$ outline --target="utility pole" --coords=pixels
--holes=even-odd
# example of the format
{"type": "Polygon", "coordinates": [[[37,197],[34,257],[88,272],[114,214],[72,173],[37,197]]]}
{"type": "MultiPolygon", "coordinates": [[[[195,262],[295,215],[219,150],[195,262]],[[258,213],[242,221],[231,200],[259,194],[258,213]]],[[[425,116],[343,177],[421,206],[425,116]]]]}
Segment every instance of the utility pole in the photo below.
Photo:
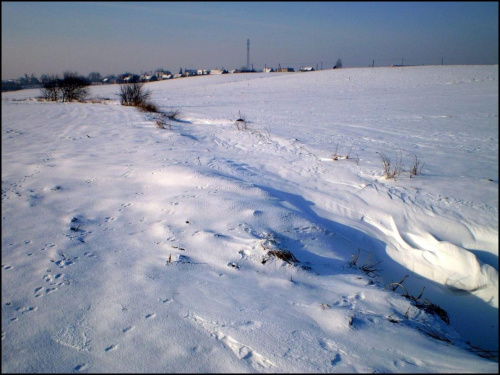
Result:
{"type": "Polygon", "coordinates": [[[321,62],[321,70],[323,70],[322,66],[323,62],[321,62]]]}

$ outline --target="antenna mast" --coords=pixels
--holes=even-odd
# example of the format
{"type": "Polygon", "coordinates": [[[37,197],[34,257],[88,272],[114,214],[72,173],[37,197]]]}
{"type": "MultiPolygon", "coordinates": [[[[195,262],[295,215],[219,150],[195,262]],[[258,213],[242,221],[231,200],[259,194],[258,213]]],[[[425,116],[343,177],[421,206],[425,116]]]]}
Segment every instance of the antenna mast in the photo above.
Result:
{"type": "Polygon", "coordinates": [[[248,71],[250,68],[250,41],[251,40],[247,39],[247,62],[246,67],[248,71]]]}

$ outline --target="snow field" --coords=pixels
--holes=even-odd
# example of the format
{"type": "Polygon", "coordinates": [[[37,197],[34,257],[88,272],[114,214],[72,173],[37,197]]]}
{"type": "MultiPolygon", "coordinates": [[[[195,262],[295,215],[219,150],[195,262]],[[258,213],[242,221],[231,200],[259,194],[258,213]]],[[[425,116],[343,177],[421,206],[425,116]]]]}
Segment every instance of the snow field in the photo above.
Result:
{"type": "MultiPolygon", "coordinates": [[[[13,372],[496,372],[499,364],[468,351],[466,341],[493,351],[498,345],[498,73],[496,67],[455,67],[351,69],[294,74],[248,74],[199,77],[147,84],[162,109],[180,108],[181,120],[171,122],[172,129],[159,129],[147,114],[117,104],[47,103],[21,99],[38,95],[37,89],[2,94],[2,371],[13,372]],[[407,164],[412,152],[425,162],[422,176],[385,180],[378,151],[392,157],[400,148],[407,164]],[[407,274],[404,286],[416,297],[425,285],[424,297],[447,310],[451,325],[411,304],[409,300],[385,287],[407,274]],[[261,264],[268,250],[289,250],[300,262],[294,266],[274,257],[261,264]],[[250,130],[238,131],[233,124],[240,110],[248,119],[250,130]],[[434,339],[421,331],[430,328],[443,333],[453,344],[434,339]],[[360,271],[360,265],[378,264],[375,278],[360,271]],[[350,159],[331,160],[335,148],[344,157],[352,147],[350,159]],[[359,251],[357,268],[348,264],[359,251]]],[[[117,86],[92,87],[92,95],[116,99],[117,86]]]]}

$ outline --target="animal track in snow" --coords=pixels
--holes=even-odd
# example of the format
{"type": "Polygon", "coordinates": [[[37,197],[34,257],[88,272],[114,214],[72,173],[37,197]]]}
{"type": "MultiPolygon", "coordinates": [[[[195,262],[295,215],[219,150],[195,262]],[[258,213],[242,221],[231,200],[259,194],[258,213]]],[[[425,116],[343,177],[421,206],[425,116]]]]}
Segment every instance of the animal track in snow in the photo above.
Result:
{"type": "Polygon", "coordinates": [[[132,205],[132,203],[125,203],[121,204],[122,209],[121,207],[118,211],[122,211],[126,208],[132,205]]]}
{"type": "Polygon", "coordinates": [[[80,372],[81,371],[85,371],[87,368],[87,364],[83,363],[84,364],[80,364],[76,366],[75,365],[74,371],[80,372]]]}
{"type": "MultiPolygon", "coordinates": [[[[273,363],[257,352],[250,347],[239,342],[230,336],[225,334],[217,329],[221,326],[216,323],[210,322],[194,314],[186,316],[199,325],[218,341],[219,341],[227,348],[231,350],[236,357],[249,363],[254,369],[259,370],[276,367],[273,363]]],[[[252,323],[246,322],[245,326],[252,323]]]]}
{"type": "Polygon", "coordinates": [[[123,333],[126,333],[131,331],[136,327],[132,326],[130,326],[122,330],[123,333]]]}
{"type": "Polygon", "coordinates": [[[108,352],[116,350],[118,348],[118,344],[114,345],[111,345],[106,348],[105,349],[106,352],[108,352]]]}
{"type": "Polygon", "coordinates": [[[355,308],[357,301],[362,300],[366,297],[364,295],[361,291],[361,293],[356,293],[355,295],[345,296],[342,297],[342,301],[337,301],[332,305],[339,307],[347,307],[351,309],[352,310],[355,308]]]}

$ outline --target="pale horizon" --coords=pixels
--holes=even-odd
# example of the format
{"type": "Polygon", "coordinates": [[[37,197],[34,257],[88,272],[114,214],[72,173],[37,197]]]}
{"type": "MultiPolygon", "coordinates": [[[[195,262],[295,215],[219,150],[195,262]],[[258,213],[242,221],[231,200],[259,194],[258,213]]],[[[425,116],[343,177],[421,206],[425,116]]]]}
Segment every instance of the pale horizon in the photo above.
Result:
{"type": "Polygon", "coordinates": [[[25,75],[59,74],[70,69],[86,76],[91,72],[98,72],[103,76],[127,72],[140,73],[162,68],[176,73],[181,69],[238,69],[247,65],[247,39],[250,40],[250,65],[257,69],[268,67],[291,67],[297,70],[302,66],[331,69],[339,58],[345,67],[389,66],[393,64],[418,65],[498,65],[498,2],[290,2],[89,2],[2,2],[2,79],[14,79],[25,75]]]}

